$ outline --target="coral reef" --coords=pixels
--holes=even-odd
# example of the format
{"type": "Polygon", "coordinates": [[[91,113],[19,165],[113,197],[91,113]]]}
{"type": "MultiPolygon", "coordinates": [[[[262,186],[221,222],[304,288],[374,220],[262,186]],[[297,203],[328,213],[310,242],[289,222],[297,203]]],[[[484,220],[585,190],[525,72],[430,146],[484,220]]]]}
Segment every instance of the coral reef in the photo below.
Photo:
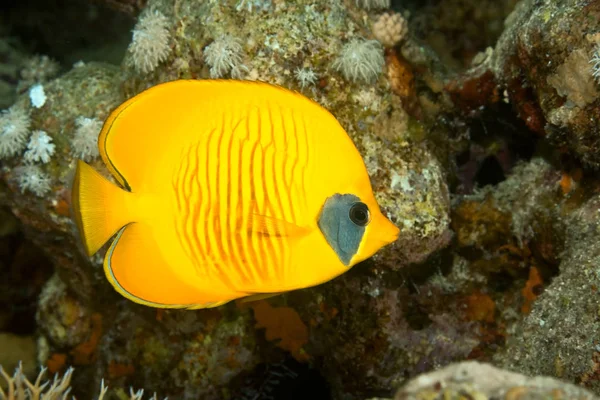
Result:
{"type": "Polygon", "coordinates": [[[341,399],[392,398],[402,399],[449,398],[597,398],[584,389],[600,394],[598,227],[600,203],[597,168],[600,164],[598,89],[600,3],[581,0],[532,0],[408,2],[359,0],[203,0],[101,0],[76,2],[59,10],[54,1],[26,12],[21,4],[0,15],[0,85],[2,95],[0,124],[0,275],[0,325],[0,346],[14,346],[15,352],[0,351],[0,364],[12,370],[20,358],[25,362],[12,377],[2,373],[15,393],[50,391],[62,396],[69,386],[76,397],[142,398],[142,391],[105,388],[134,387],[178,399],[262,399],[298,396],[341,399]],[[70,214],[70,187],[76,159],[84,159],[108,177],[95,145],[103,122],[115,107],[144,89],[171,79],[257,79],[297,90],[330,110],[350,135],[364,159],[376,197],[384,213],[402,230],[397,242],[329,283],[251,303],[232,303],[212,310],[158,310],[140,306],[117,295],[104,277],[101,252],[88,260],[79,243],[70,214]],[[40,46],[30,48],[8,37],[36,24],[40,46]],[[450,364],[468,359],[494,363],[522,374],[554,376],[581,387],[542,377],[530,378],[477,363],[450,364]],[[33,363],[63,377],[42,389],[33,363]],[[75,20],[72,34],[82,39],[70,47],[58,25],[75,20]],[[39,22],[54,7],[57,17],[39,22]]]}
{"type": "MultiPolygon", "coordinates": [[[[599,38],[597,30],[597,17],[600,13],[598,4],[572,0],[559,2],[549,1],[539,2],[522,0],[506,20],[506,28],[489,56],[479,65],[470,69],[458,79],[464,92],[468,80],[481,87],[487,83],[487,87],[502,90],[507,101],[514,106],[518,114],[532,132],[544,136],[556,147],[570,151],[589,166],[598,167],[598,153],[597,147],[598,127],[597,119],[588,117],[598,115],[598,98],[597,85],[594,80],[593,59],[599,38]]],[[[497,94],[479,102],[488,105],[498,102],[500,98],[497,94]]]]}
{"type": "Polygon", "coordinates": [[[598,234],[598,220],[597,215],[600,203],[598,196],[593,196],[576,210],[570,213],[564,222],[566,226],[564,249],[559,266],[560,274],[544,289],[544,293],[534,304],[530,313],[516,328],[520,334],[509,340],[505,349],[497,357],[497,361],[508,368],[530,374],[540,374],[554,376],[588,387],[596,393],[600,392],[598,373],[600,366],[600,346],[598,342],[600,327],[597,316],[599,307],[597,293],[600,276],[598,265],[600,253],[598,234]]]}

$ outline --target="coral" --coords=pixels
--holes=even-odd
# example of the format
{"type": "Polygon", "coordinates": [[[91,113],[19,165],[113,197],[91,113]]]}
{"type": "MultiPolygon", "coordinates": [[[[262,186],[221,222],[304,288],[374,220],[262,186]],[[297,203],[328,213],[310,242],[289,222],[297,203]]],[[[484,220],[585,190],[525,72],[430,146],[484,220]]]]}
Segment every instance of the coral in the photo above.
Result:
{"type": "Polygon", "coordinates": [[[544,374],[575,382],[596,392],[600,391],[600,380],[598,374],[600,367],[600,346],[598,340],[600,336],[600,324],[598,320],[598,289],[600,285],[600,220],[599,216],[600,198],[597,194],[587,200],[580,206],[572,210],[568,207],[562,207],[565,230],[565,242],[559,266],[560,273],[544,288],[543,292],[532,304],[527,300],[524,305],[528,314],[517,326],[515,330],[521,334],[509,338],[506,348],[497,354],[495,358],[503,367],[529,374],[544,374]]]}
{"type": "Polygon", "coordinates": [[[598,44],[594,49],[592,55],[592,56],[589,61],[590,64],[592,64],[592,75],[596,81],[596,82],[600,83],[600,44],[598,44]]]}
{"type": "Polygon", "coordinates": [[[97,142],[99,134],[102,128],[103,122],[95,118],[89,118],[80,116],[75,120],[76,128],[74,136],[71,142],[71,152],[74,156],[86,161],[88,161],[99,156],[97,142]]]}
{"type": "Polygon", "coordinates": [[[239,0],[235,7],[236,11],[240,11],[245,9],[246,11],[251,12],[263,11],[268,10],[272,3],[272,0],[239,0]]]}
{"type": "Polygon", "coordinates": [[[32,133],[29,141],[27,145],[27,150],[24,155],[24,160],[29,163],[37,162],[48,163],[55,150],[55,146],[52,142],[52,139],[45,131],[37,130],[32,133]]]}
{"type": "Polygon", "coordinates": [[[204,60],[210,67],[210,76],[213,78],[219,78],[224,76],[225,74],[230,73],[232,78],[241,78],[242,74],[247,68],[242,64],[243,56],[243,50],[240,39],[228,34],[226,34],[217,38],[209,45],[204,50],[204,60]]]}
{"type": "MultiPolygon", "coordinates": [[[[0,385],[0,400],[57,400],[69,398],[71,390],[71,382],[74,368],[70,367],[66,371],[61,378],[57,373],[52,380],[44,380],[47,369],[42,367],[35,381],[31,382],[24,373],[22,365],[19,365],[15,370],[13,376],[8,375],[0,365],[0,374],[6,382],[7,386],[6,393],[0,385]]],[[[145,391],[142,389],[135,391],[130,387],[129,397],[119,394],[118,398],[127,398],[130,400],[142,400],[145,391]]],[[[103,400],[107,393],[109,388],[104,384],[104,380],[101,380],[100,389],[97,400],[103,400]]],[[[157,400],[157,396],[155,392],[149,400],[157,400]]]]}
{"type": "Polygon", "coordinates": [[[390,6],[391,0],[355,0],[356,5],[360,7],[368,10],[369,9],[374,9],[389,8],[390,6]]]}
{"type": "Polygon", "coordinates": [[[56,375],[50,386],[50,381],[42,382],[47,369],[42,368],[34,382],[29,381],[22,371],[22,366],[19,366],[12,377],[7,374],[0,365],[0,373],[6,381],[8,386],[6,394],[0,387],[0,398],[3,400],[15,400],[19,399],[40,400],[55,400],[64,399],[68,397],[70,390],[70,385],[73,371],[70,367],[61,378],[56,375]]]}
{"type": "Polygon", "coordinates": [[[31,87],[29,91],[29,95],[31,103],[34,108],[38,108],[42,107],[45,103],[47,99],[46,94],[45,96],[44,88],[42,84],[35,84],[35,85],[31,87]]]}
{"type": "Polygon", "coordinates": [[[20,72],[21,78],[16,89],[21,92],[25,90],[36,83],[42,83],[46,82],[57,75],[60,70],[60,64],[46,55],[37,55],[28,59],[20,72]]]}
{"type": "Polygon", "coordinates": [[[11,108],[3,111],[0,117],[0,159],[6,158],[17,155],[19,153],[26,147],[26,140],[28,135],[31,122],[29,115],[24,109],[13,105],[11,108]]]}
{"type": "Polygon", "coordinates": [[[583,8],[578,0],[568,0],[563,3],[544,1],[537,3],[528,0],[521,3],[507,20],[505,29],[498,41],[492,59],[486,63],[500,87],[506,87],[506,99],[517,111],[520,118],[538,134],[543,135],[557,148],[568,150],[586,165],[597,168],[600,164],[600,150],[599,146],[600,128],[596,118],[589,117],[597,114],[599,91],[593,75],[593,67],[590,63],[590,54],[597,45],[592,32],[598,32],[598,17],[600,13],[600,3],[591,3],[583,8]]]}
{"type": "Polygon", "coordinates": [[[401,42],[408,32],[408,26],[407,22],[400,13],[383,13],[377,20],[373,26],[373,33],[376,39],[382,43],[385,47],[393,47],[401,42]]]}
{"type": "Polygon", "coordinates": [[[45,336],[51,343],[61,348],[74,347],[83,343],[92,336],[92,318],[90,310],[86,309],[82,303],[68,291],[67,287],[58,275],[54,274],[46,283],[40,295],[38,309],[36,318],[38,322],[43,328],[45,336]]]}
{"type": "Polygon", "coordinates": [[[15,167],[15,172],[18,184],[22,192],[30,191],[38,197],[42,197],[50,191],[51,178],[48,174],[44,173],[40,167],[35,165],[28,165],[16,168],[15,167]]]}
{"type": "Polygon", "coordinates": [[[333,67],[342,73],[346,79],[351,80],[355,82],[361,80],[365,82],[373,82],[381,72],[385,62],[381,46],[378,41],[374,40],[353,39],[343,47],[338,57],[333,63],[333,67]]]}
{"type": "Polygon", "coordinates": [[[300,85],[301,89],[305,89],[307,87],[316,83],[317,76],[313,70],[309,68],[299,68],[294,71],[294,75],[300,85]]]}
{"type": "Polygon", "coordinates": [[[579,107],[583,107],[587,104],[595,101],[599,94],[595,87],[592,72],[589,67],[589,59],[587,53],[582,49],[572,51],[563,64],[558,66],[555,73],[547,78],[548,84],[555,88],[559,95],[565,97],[571,102],[579,107]]]}
{"type": "Polygon", "coordinates": [[[153,71],[161,62],[165,61],[171,51],[170,44],[169,20],[159,11],[151,9],[141,15],[133,31],[133,38],[127,50],[133,55],[131,59],[136,70],[139,72],[146,74],[153,71]]]}

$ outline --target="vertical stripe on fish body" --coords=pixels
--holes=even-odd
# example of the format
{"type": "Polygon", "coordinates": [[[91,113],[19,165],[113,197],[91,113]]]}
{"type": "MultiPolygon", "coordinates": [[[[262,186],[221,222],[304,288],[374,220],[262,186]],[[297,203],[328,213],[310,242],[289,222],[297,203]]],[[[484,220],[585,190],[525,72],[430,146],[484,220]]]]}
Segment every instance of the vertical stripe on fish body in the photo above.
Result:
{"type": "Polygon", "coordinates": [[[333,115],[302,95],[264,83],[213,80],[199,81],[181,80],[155,86],[125,102],[109,116],[99,138],[99,148],[104,162],[123,189],[109,183],[85,163],[79,162],[73,188],[73,205],[75,217],[88,254],[93,254],[116,233],[105,257],[105,273],[116,290],[131,300],[150,306],[195,308],[216,306],[239,297],[286,291],[315,285],[334,278],[396,238],[398,229],[382,215],[374,198],[364,163],[353,143],[333,115]],[[351,221],[360,202],[369,220],[356,224],[351,221]]]}

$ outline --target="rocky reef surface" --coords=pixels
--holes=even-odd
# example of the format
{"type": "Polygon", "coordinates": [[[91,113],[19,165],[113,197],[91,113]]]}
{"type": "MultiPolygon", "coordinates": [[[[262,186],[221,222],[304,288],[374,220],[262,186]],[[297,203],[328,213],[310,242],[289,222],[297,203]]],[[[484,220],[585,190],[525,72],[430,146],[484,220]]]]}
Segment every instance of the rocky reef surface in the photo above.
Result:
{"type": "Polygon", "coordinates": [[[52,373],[65,374],[77,398],[97,398],[103,382],[111,388],[105,397],[125,398],[129,386],[174,399],[392,398],[403,399],[468,398],[486,399],[593,398],[600,393],[599,188],[600,2],[585,0],[464,1],[306,0],[77,0],[59,12],[58,0],[42,3],[10,1],[0,17],[0,92],[4,111],[0,116],[0,325],[0,364],[25,376],[35,379],[38,364],[52,373]],[[364,158],[379,205],[401,231],[398,241],[331,282],[253,303],[231,303],[215,309],[190,311],[158,310],[136,305],[115,293],[102,272],[102,252],[89,259],[83,253],[69,212],[70,186],[76,159],[84,159],[108,176],[94,146],[104,118],[123,101],[153,85],[170,80],[211,78],[261,80],[299,91],[330,110],[349,133],[364,158]],[[492,363],[504,370],[472,363],[452,364],[466,359],[492,363]],[[79,19],[71,33],[60,27],[79,19]],[[553,376],[528,380],[520,374],[553,376]]]}

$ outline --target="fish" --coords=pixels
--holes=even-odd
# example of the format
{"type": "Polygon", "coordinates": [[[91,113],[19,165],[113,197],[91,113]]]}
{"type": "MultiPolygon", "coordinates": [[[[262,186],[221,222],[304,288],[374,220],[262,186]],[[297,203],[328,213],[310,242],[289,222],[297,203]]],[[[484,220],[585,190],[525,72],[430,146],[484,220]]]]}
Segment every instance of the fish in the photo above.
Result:
{"type": "Polygon", "coordinates": [[[99,153],[113,180],[107,179],[83,160],[77,160],[72,186],[71,203],[75,221],[85,252],[91,257],[108,243],[103,264],[106,278],[118,293],[132,301],[149,307],[194,309],[216,307],[236,299],[257,299],[321,284],[335,278],[397,239],[400,231],[381,211],[375,198],[364,161],[349,135],[330,112],[302,94],[269,83],[229,80],[175,80],[154,86],[127,100],[113,111],[105,121],[98,139],[99,153]]]}

